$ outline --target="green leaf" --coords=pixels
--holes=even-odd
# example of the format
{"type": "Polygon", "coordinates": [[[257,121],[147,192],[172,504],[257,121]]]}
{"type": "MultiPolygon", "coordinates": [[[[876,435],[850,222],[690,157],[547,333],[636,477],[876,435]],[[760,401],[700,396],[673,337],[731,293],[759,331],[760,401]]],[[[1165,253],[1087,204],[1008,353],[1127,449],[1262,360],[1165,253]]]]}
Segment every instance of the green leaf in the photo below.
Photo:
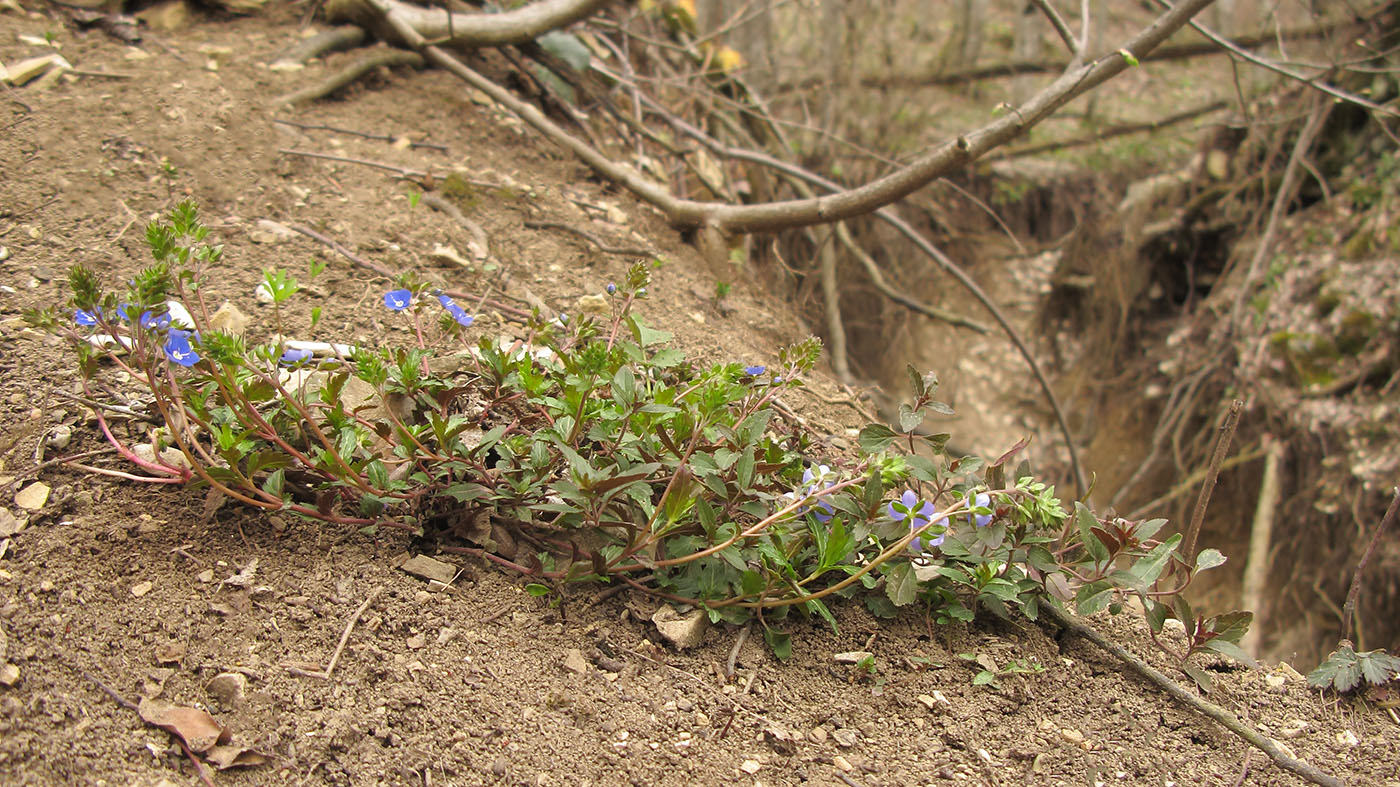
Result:
{"type": "Polygon", "coordinates": [[[1108,550],[1094,534],[1091,529],[1098,526],[1098,522],[1092,513],[1082,503],[1075,501],[1075,513],[1076,521],[1083,545],[1092,561],[1097,566],[1107,561],[1110,556],[1108,550]]]}
{"type": "Polygon", "coordinates": [[[1105,608],[1112,599],[1115,589],[1113,585],[1105,581],[1099,581],[1083,585],[1079,590],[1076,596],[1076,605],[1077,613],[1082,616],[1091,615],[1105,608]]]}
{"type": "Polygon", "coordinates": [[[860,431],[858,438],[858,443],[861,451],[867,454],[876,454],[885,449],[898,438],[897,434],[886,426],[879,424],[869,424],[860,431]]]}
{"type": "Polygon", "coordinates": [[[524,586],[525,592],[531,596],[536,597],[541,597],[550,594],[551,590],[548,586],[537,583],[531,583],[524,586]]]}
{"type": "Polygon", "coordinates": [[[973,678],[972,685],[976,686],[992,684],[996,681],[996,675],[992,672],[985,669],[981,671],[973,678]]]}
{"type": "Polygon", "coordinates": [[[906,434],[914,432],[922,423],[926,416],[925,411],[915,411],[907,404],[901,403],[898,410],[900,426],[900,431],[906,434]]]}
{"type": "Polygon", "coordinates": [[[836,619],[825,604],[819,599],[810,599],[804,603],[808,611],[817,614],[830,625],[834,633],[839,635],[839,630],[836,619]]]}
{"type": "Polygon", "coordinates": [[[588,49],[577,37],[572,34],[558,30],[552,30],[536,38],[536,42],[543,49],[566,63],[576,72],[582,73],[588,70],[590,63],[590,53],[588,49]]]}
{"type": "Polygon", "coordinates": [[[1146,555],[1138,559],[1128,571],[1132,579],[1131,587],[1144,593],[1156,581],[1168,563],[1173,552],[1182,539],[1182,534],[1175,534],[1170,538],[1157,546],[1146,555]]]}
{"type": "Polygon", "coordinates": [[[1139,64],[1139,59],[1126,49],[1120,49],[1118,53],[1129,67],[1137,67],[1139,64]]]}
{"type": "Polygon", "coordinates": [[[865,605],[870,612],[877,617],[885,619],[890,619],[898,616],[898,608],[885,596],[877,594],[867,594],[865,597],[865,605]]]}
{"type": "Polygon", "coordinates": [[[1197,555],[1195,571],[1198,572],[1213,568],[1225,564],[1227,558],[1219,551],[1213,548],[1203,550],[1197,555]]]}
{"type": "Polygon", "coordinates": [[[926,386],[923,377],[913,364],[906,364],[906,372],[911,382],[913,393],[916,398],[925,396],[927,392],[926,386]]]}
{"type": "Polygon", "coordinates": [[[1202,650],[1215,652],[1234,659],[1252,668],[1258,668],[1258,663],[1236,643],[1216,637],[1209,640],[1201,646],[1202,650]]]}
{"type": "Polygon", "coordinates": [[[614,375],[611,384],[613,398],[620,405],[625,408],[629,407],[636,399],[636,380],[630,366],[622,365],[614,375]]]}
{"type": "Polygon", "coordinates": [[[749,490],[753,481],[755,469],[755,459],[753,449],[746,449],[736,464],[736,482],[741,490],[749,490]]]}
{"type": "Polygon", "coordinates": [[[1193,666],[1183,666],[1182,669],[1186,674],[1190,676],[1202,691],[1208,694],[1213,691],[1213,680],[1208,673],[1201,669],[1193,666]]]}
{"type": "Polygon", "coordinates": [[[1210,623],[1210,628],[1214,633],[1216,639],[1222,639],[1237,644],[1248,631],[1254,614],[1248,611],[1233,611],[1218,615],[1210,623]]]}
{"type": "Polygon", "coordinates": [[[285,469],[279,468],[270,474],[264,482],[262,486],[263,490],[274,497],[280,498],[284,498],[284,483],[285,469]]]}
{"type": "Polygon", "coordinates": [[[1371,685],[1378,685],[1385,683],[1400,674],[1400,659],[1389,655],[1381,650],[1377,650],[1357,654],[1358,660],[1362,675],[1371,685]]]}
{"type": "Polygon", "coordinates": [[[380,460],[376,459],[368,463],[365,468],[365,471],[369,484],[374,488],[382,491],[388,489],[389,481],[388,474],[386,468],[380,460]]]}
{"type": "Polygon", "coordinates": [[[770,628],[764,628],[764,639],[777,658],[781,661],[786,661],[790,659],[792,654],[791,638],[789,634],[770,628]]]}
{"type": "Polygon", "coordinates": [[[918,581],[913,570],[912,564],[904,561],[885,573],[885,588],[887,597],[896,606],[905,606],[911,603],[917,598],[918,590],[918,581]]]}

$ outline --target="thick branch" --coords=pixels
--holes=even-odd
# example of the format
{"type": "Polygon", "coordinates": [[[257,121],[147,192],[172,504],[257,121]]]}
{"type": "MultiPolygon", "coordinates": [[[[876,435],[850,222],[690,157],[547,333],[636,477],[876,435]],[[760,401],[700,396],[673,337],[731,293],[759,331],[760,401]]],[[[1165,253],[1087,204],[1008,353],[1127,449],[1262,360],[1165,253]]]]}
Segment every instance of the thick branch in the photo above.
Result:
{"type": "MultiPolygon", "coordinates": [[[[362,0],[380,11],[394,32],[431,62],[445,68],[512,111],[553,142],[570,151],[595,170],[665,212],[674,226],[691,228],[707,225],[732,233],[761,232],[831,222],[863,215],[903,198],[933,180],[967,164],[1033,127],[1070,101],[1127,69],[1127,59],[1118,53],[1068,71],[1020,107],[1014,109],[980,129],[936,147],[906,167],[857,188],[816,198],[745,205],[680,200],[630,167],[615,162],[555,124],[538,109],[470,69],[442,49],[429,43],[413,28],[397,0],[362,0]]],[[[1186,0],[1160,17],[1120,49],[1141,60],[1214,0],[1186,0]]]]}
{"type": "MultiPolygon", "coordinates": [[[[528,42],[547,32],[565,27],[587,17],[608,4],[612,0],[541,0],[511,11],[494,14],[477,14],[449,13],[440,9],[419,7],[392,0],[386,0],[382,6],[365,0],[330,0],[325,7],[329,21],[347,21],[373,28],[381,33],[398,32],[381,24],[386,9],[390,9],[421,36],[435,43],[458,47],[489,47],[528,42]]],[[[412,42],[396,34],[388,38],[412,46],[412,42]]]]}

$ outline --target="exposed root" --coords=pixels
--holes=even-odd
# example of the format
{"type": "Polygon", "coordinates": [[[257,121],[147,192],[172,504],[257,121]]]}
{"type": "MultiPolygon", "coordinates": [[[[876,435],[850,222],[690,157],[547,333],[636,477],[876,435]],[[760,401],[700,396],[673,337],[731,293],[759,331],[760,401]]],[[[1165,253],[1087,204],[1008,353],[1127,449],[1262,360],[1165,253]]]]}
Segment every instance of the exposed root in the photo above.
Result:
{"type": "Polygon", "coordinates": [[[367,34],[363,28],[353,25],[343,25],[328,30],[295,44],[276,58],[274,64],[294,64],[303,65],[312,59],[330,52],[351,49],[359,46],[365,41],[367,34]]]}
{"type": "Polygon", "coordinates": [[[270,102],[275,106],[293,105],[321,99],[335,93],[381,67],[408,66],[421,69],[424,65],[423,57],[414,52],[394,49],[385,49],[369,55],[315,84],[279,97],[270,102]]]}
{"type": "Polygon", "coordinates": [[[1215,721],[1265,753],[1280,767],[1312,783],[1329,787],[1343,787],[1343,782],[1311,765],[1289,756],[1272,740],[1247,726],[1228,711],[1195,695],[1167,676],[1149,665],[1122,647],[1050,605],[1041,605],[1041,614],[1052,619],[1066,630],[1090,642],[1121,660],[1139,675],[1160,688],[1185,706],[1215,721]]]}

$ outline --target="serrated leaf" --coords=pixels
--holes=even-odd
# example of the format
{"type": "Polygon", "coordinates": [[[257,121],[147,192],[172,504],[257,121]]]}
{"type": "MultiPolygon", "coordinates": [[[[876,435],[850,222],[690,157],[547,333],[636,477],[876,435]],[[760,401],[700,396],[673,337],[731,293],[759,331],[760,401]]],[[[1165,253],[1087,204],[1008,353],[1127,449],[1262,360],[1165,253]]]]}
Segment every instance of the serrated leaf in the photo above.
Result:
{"type": "Polygon", "coordinates": [[[1212,629],[1216,637],[1237,644],[1248,630],[1253,618],[1253,613],[1248,611],[1233,611],[1217,615],[1212,622],[1212,629]]]}
{"type": "Polygon", "coordinates": [[[884,450],[899,437],[891,428],[878,424],[869,424],[860,431],[858,438],[858,444],[861,451],[867,454],[875,454],[884,450]]]}
{"type": "Polygon", "coordinates": [[[1400,674],[1400,660],[1379,650],[1357,654],[1359,666],[1363,677],[1372,685],[1379,685],[1385,683],[1400,674]]]}
{"type": "Polygon", "coordinates": [[[899,419],[901,432],[908,434],[914,432],[922,423],[926,415],[924,411],[915,411],[907,404],[899,404],[899,419]]]}
{"type": "Polygon", "coordinates": [[[885,588],[887,596],[894,605],[901,607],[910,604],[917,598],[918,588],[918,581],[914,573],[912,564],[904,562],[885,573],[886,584],[885,588]]]}
{"type": "Polygon", "coordinates": [[[1075,501],[1075,517],[1082,542],[1089,556],[1096,566],[1108,560],[1109,552],[1093,533],[1093,528],[1098,527],[1098,522],[1092,513],[1082,503],[1075,501]]]}

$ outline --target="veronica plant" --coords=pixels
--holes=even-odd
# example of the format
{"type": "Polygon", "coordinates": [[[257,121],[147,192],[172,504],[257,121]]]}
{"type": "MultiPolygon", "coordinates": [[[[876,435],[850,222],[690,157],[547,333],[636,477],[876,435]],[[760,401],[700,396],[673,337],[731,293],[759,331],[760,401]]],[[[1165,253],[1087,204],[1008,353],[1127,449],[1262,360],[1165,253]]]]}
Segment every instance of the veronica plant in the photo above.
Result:
{"type": "Polygon", "coordinates": [[[620,581],[676,603],[703,607],[714,620],[761,620],[769,644],[784,658],[792,647],[781,621],[794,611],[836,623],[827,603],[833,597],[859,597],[879,616],[915,605],[939,623],[970,619],[978,608],[1036,618],[1040,604],[1074,602],[1082,612],[1119,607],[1128,594],[1142,596],[1155,616],[1165,608],[1157,582],[1167,568],[1183,563],[1172,540],[1152,540],[1162,521],[1099,520],[1076,503],[1073,516],[1025,464],[1008,478],[1006,467],[1021,445],[990,465],[975,457],[948,455],[945,434],[920,435],[926,416],[952,411],[936,399],[937,379],[909,369],[915,397],[900,409],[898,431],[875,423],[861,431],[858,452],[814,458],[817,444],[805,429],[778,415],[775,398],[801,387],[821,352],[814,338],[783,349],[767,364],[754,359],[706,365],[690,360],[635,310],[650,283],[646,264],[606,287],[607,314],[529,318],[519,339],[483,335],[469,309],[428,282],[405,275],[381,296],[384,316],[412,326],[411,346],[362,348],[286,339],[282,304],[298,292],[292,275],[270,270],[262,284],[274,298],[278,333],[261,342],[212,328],[204,300],[205,280],[223,258],[188,201],[146,230],[154,262],[118,292],[107,291],[92,270],[76,265],[68,275],[72,297],[66,308],[31,312],[29,320],[70,341],[101,433],[135,469],[87,468],[133,480],[201,486],[244,504],[334,525],[442,534],[443,550],[474,554],[529,577],[532,591],[554,592],[572,581],[620,581]],[[121,439],[109,428],[106,411],[148,406],[164,424],[148,438],[121,439]]]}

